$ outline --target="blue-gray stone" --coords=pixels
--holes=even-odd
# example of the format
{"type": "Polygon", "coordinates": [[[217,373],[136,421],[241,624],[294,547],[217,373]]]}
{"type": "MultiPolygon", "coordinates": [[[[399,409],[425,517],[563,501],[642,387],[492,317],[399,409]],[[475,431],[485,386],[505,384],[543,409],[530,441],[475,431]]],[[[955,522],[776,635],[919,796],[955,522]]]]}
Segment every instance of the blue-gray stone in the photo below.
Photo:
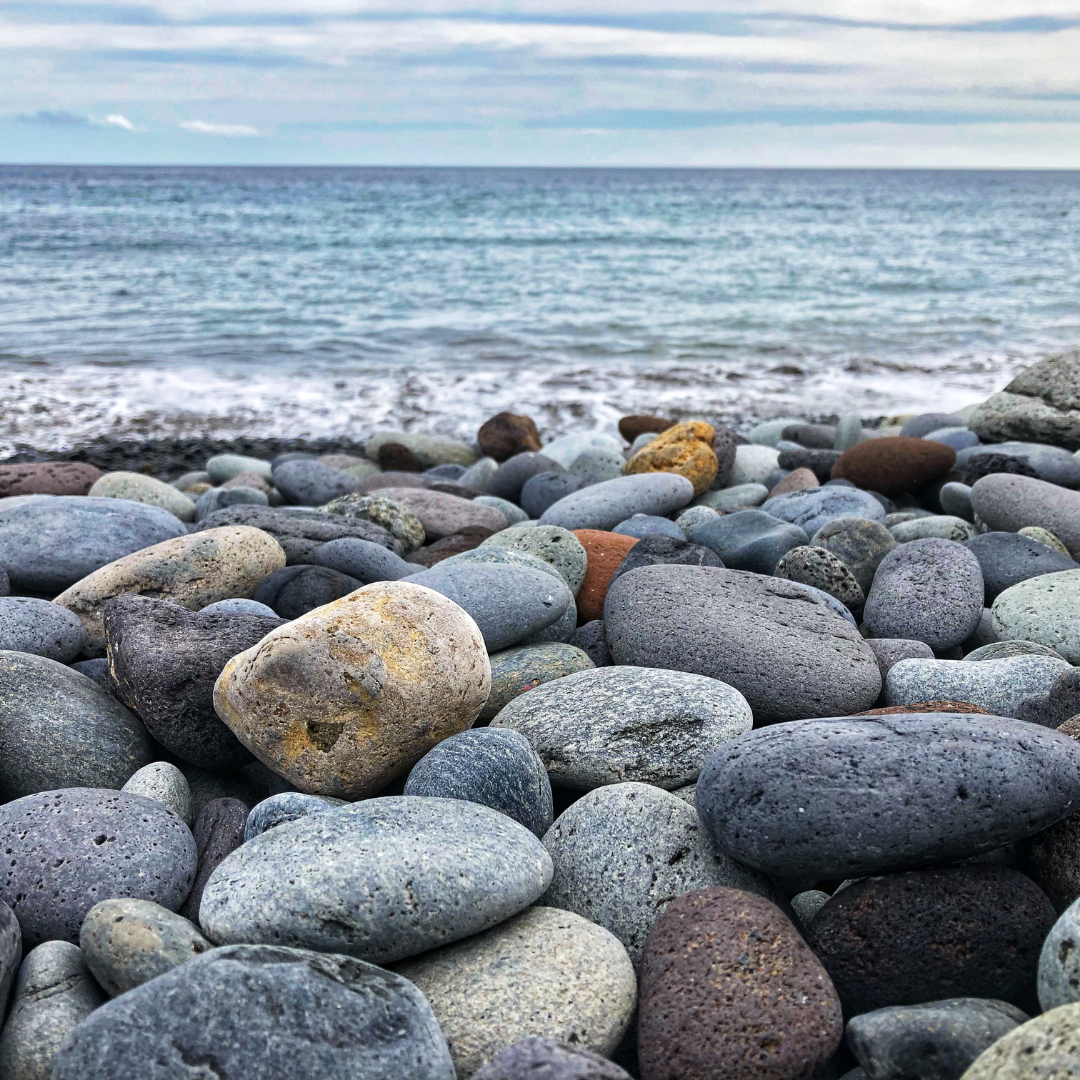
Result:
{"type": "Polygon", "coordinates": [[[272,462],[252,457],[230,454],[222,454],[210,458],[205,465],[210,482],[220,485],[242,473],[249,472],[255,473],[268,482],[272,482],[272,462]]]}
{"type": "Polygon", "coordinates": [[[952,428],[965,425],[963,418],[956,414],[932,413],[922,413],[910,419],[901,427],[899,435],[906,437],[919,438],[924,437],[933,432],[946,428],[952,428]]]}
{"type": "MultiPolygon", "coordinates": [[[[706,507],[714,510],[727,512],[758,507],[768,499],[770,489],[783,477],[770,475],[767,479],[772,480],[772,485],[761,483],[748,483],[717,490],[709,490],[694,500],[694,506],[706,507]]],[[[787,471],[777,470],[785,475],[787,471]]]]}
{"type": "Polygon", "coordinates": [[[1010,532],[989,532],[973,537],[966,545],[980,563],[985,589],[985,604],[990,607],[998,595],[1019,582],[1046,574],[1080,569],[1080,565],[1071,558],[1026,536],[1010,532]]]}
{"type": "Polygon", "coordinates": [[[486,494],[514,502],[518,501],[525,483],[533,476],[541,473],[565,471],[563,467],[542,453],[534,452],[525,452],[515,455],[501,464],[491,476],[485,488],[486,494]]]}
{"type": "Polygon", "coordinates": [[[461,485],[476,491],[485,492],[489,481],[499,467],[499,463],[492,457],[486,456],[480,458],[463,472],[458,480],[461,485]]]}
{"type": "Polygon", "coordinates": [[[424,475],[432,479],[453,482],[460,482],[467,470],[465,466],[459,463],[444,463],[424,470],[424,475]]]}
{"type": "Polygon", "coordinates": [[[637,514],[615,526],[612,531],[618,534],[641,538],[657,535],[662,535],[684,540],[685,535],[680,527],[674,522],[667,518],[643,514],[637,514]]]}
{"type": "Polygon", "coordinates": [[[521,645],[489,656],[491,667],[491,690],[478,718],[480,722],[489,722],[511,700],[542,684],[595,666],[587,653],[571,644],[556,642],[521,645]]]}
{"type": "Polygon", "coordinates": [[[541,559],[555,568],[576,597],[587,570],[587,555],[584,547],[572,532],[557,526],[536,524],[527,528],[511,527],[501,531],[483,541],[479,549],[504,548],[526,553],[541,559]]]}
{"type": "Polygon", "coordinates": [[[550,827],[553,819],[552,790],[543,762],[523,735],[513,731],[481,727],[460,732],[438,744],[413,767],[405,783],[404,795],[463,800],[489,807],[513,819],[541,838],[550,827]]]}
{"type": "Polygon", "coordinates": [[[66,664],[74,660],[86,643],[86,630],[77,616],[66,608],[42,599],[0,596],[0,649],[35,654],[66,664]]]}
{"type": "Polygon", "coordinates": [[[307,612],[341,598],[362,587],[362,582],[348,575],[322,565],[296,565],[284,567],[272,573],[259,584],[253,597],[256,601],[269,607],[281,618],[296,619],[307,612]]]}
{"type": "Polygon", "coordinates": [[[333,499],[354,492],[360,481],[352,474],[324,464],[314,459],[297,459],[275,465],[273,471],[273,484],[287,501],[296,505],[313,507],[325,505],[333,499]]]}
{"type": "Polygon", "coordinates": [[[109,678],[107,657],[99,657],[71,664],[71,669],[85,676],[111,694],[112,690],[112,685],[109,678]]]}
{"type": "Polygon", "coordinates": [[[477,934],[513,916],[537,900],[551,880],[551,860],[530,830],[493,809],[470,802],[406,796],[370,799],[280,826],[253,839],[229,855],[215,870],[205,888],[200,909],[202,930],[212,942],[274,943],[337,952],[384,964],[477,934]]]}
{"type": "Polygon", "coordinates": [[[539,519],[541,525],[557,525],[569,530],[582,529],[609,530],[622,521],[638,513],[661,516],[670,514],[688,505],[694,496],[693,484],[683,476],[672,473],[649,473],[621,477],[595,484],[570,494],[547,509],[539,519]]]}
{"type": "Polygon", "coordinates": [[[202,493],[196,500],[194,520],[201,521],[209,514],[221,509],[235,505],[269,505],[268,495],[261,490],[244,486],[227,488],[212,488],[202,493]]]}
{"type": "Polygon", "coordinates": [[[407,562],[398,555],[381,545],[357,538],[341,538],[322,545],[313,551],[311,557],[313,563],[341,573],[363,584],[385,581],[395,581],[416,573],[416,565],[407,562]]]}
{"type": "Polygon", "coordinates": [[[568,467],[568,471],[580,477],[586,485],[602,482],[620,476],[626,459],[613,449],[595,448],[584,451],[575,458],[568,467]]]}
{"type": "Polygon", "coordinates": [[[546,510],[564,497],[585,487],[585,481],[580,477],[567,472],[547,472],[534,475],[525,483],[520,494],[520,505],[530,518],[539,519],[546,510]]]}
{"type": "Polygon", "coordinates": [[[243,838],[246,842],[274,827],[312,814],[325,812],[343,804],[343,800],[328,797],[305,794],[300,792],[283,792],[265,799],[252,807],[246,819],[243,838]]]}
{"type": "Polygon", "coordinates": [[[971,489],[968,485],[957,482],[950,482],[943,485],[939,492],[939,500],[944,514],[955,516],[969,522],[974,522],[974,511],[971,499],[971,489]]]}
{"type": "Polygon", "coordinates": [[[570,643],[587,654],[595,667],[602,667],[611,666],[613,662],[607,643],[603,620],[593,620],[578,627],[571,639],[570,643]]]}
{"type": "Polygon", "coordinates": [[[1011,640],[1000,642],[993,642],[973,649],[964,656],[964,661],[979,662],[991,660],[1005,659],[1023,655],[1042,655],[1064,660],[1065,658],[1051,648],[1034,642],[1022,640],[1011,640]]]}
{"type": "MultiPolygon", "coordinates": [[[[724,563],[717,554],[708,547],[673,537],[655,535],[643,539],[633,546],[616,569],[608,586],[625,573],[644,566],[661,565],[682,565],[723,567],[724,563]]],[[[722,520],[718,517],[709,520],[722,520]]]]}
{"type": "Polygon", "coordinates": [[[993,455],[1001,455],[1024,462],[1031,468],[1038,479],[1068,488],[1080,488],[1080,462],[1068,451],[1058,447],[1035,443],[1017,442],[1006,442],[991,445],[974,447],[958,452],[954,468],[962,472],[978,464],[980,459],[993,455]]]}
{"type": "Polygon", "coordinates": [[[276,618],[276,613],[268,605],[252,600],[240,598],[233,598],[225,600],[218,601],[200,609],[199,614],[248,615],[276,618]]]}
{"type": "Polygon", "coordinates": [[[934,654],[930,646],[920,641],[909,639],[871,638],[866,641],[876,657],[882,677],[883,683],[892,667],[901,660],[912,659],[934,659],[934,654]]]}
{"type": "Polygon", "coordinates": [[[938,442],[951,447],[958,452],[965,449],[980,446],[979,436],[965,427],[954,427],[936,430],[925,437],[930,441],[938,442]]]}
{"type": "Polygon", "coordinates": [[[490,495],[481,495],[472,501],[483,505],[487,505],[499,510],[504,514],[510,527],[529,520],[529,515],[516,504],[506,499],[490,495]]]}
{"type": "Polygon", "coordinates": [[[687,538],[694,544],[708,548],[720,558],[725,567],[767,575],[771,575],[780,559],[791,549],[808,544],[808,536],[801,527],[787,523],[760,510],[742,510],[691,527],[687,538]]]}
{"type": "Polygon", "coordinates": [[[787,493],[769,499],[762,505],[761,511],[800,527],[810,537],[828,523],[841,518],[860,518],[883,523],[885,516],[885,510],[880,501],[872,494],[861,489],[829,486],[787,493]]]}

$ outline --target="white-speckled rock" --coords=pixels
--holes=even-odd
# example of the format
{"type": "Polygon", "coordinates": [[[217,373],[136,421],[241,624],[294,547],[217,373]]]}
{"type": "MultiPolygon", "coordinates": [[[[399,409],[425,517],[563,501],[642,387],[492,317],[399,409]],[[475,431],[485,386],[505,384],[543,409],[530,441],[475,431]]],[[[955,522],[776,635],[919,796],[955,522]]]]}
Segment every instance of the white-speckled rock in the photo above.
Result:
{"type": "Polygon", "coordinates": [[[1073,664],[1080,663],[1080,570],[1072,570],[1038,576],[1022,581],[1000,593],[994,601],[992,608],[992,626],[1000,639],[1032,641],[1052,648],[1073,664]]]}
{"type": "Polygon", "coordinates": [[[134,773],[121,789],[125,792],[156,800],[175,812],[189,827],[192,822],[192,804],[190,787],[182,772],[172,763],[158,761],[145,766],[134,773]]]}

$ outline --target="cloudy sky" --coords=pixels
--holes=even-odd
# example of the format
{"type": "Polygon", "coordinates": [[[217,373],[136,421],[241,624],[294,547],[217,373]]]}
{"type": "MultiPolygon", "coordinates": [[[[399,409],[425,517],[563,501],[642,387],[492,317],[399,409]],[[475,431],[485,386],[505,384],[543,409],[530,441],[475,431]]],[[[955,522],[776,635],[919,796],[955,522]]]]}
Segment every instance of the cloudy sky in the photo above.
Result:
{"type": "Polygon", "coordinates": [[[601,0],[273,0],[0,0],[0,160],[8,162],[811,166],[1080,167],[1080,0],[601,0]]]}

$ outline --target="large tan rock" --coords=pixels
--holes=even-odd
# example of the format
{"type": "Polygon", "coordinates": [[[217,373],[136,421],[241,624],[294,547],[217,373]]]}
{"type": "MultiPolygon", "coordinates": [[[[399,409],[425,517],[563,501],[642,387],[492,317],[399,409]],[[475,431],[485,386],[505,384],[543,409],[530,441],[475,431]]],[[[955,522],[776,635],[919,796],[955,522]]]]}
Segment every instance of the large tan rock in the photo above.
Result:
{"type": "Polygon", "coordinates": [[[92,655],[105,656],[105,640],[102,619],[105,601],[122,594],[139,594],[173,602],[193,611],[223,599],[252,597],[259,583],[272,572],[285,566],[285,553],[276,540],[266,532],[249,526],[226,526],[170,539],[127,555],[94,571],[56,597],[55,602],[75,613],[87,629],[89,641],[87,651],[92,655]]]}
{"type": "Polygon", "coordinates": [[[271,632],[257,645],[230,660],[216,682],[214,700],[218,715],[259,759],[303,792],[353,799],[373,794],[407,770],[438,742],[472,726],[490,691],[490,667],[481,632],[470,616],[449,599],[422,586],[400,581],[373,583],[271,632]]]}
{"type": "Polygon", "coordinates": [[[622,469],[625,476],[652,472],[673,472],[685,476],[693,484],[695,497],[704,493],[716,477],[719,466],[714,449],[716,433],[712,425],[699,421],[691,421],[673,426],[664,431],[635,454],[622,469]]]}

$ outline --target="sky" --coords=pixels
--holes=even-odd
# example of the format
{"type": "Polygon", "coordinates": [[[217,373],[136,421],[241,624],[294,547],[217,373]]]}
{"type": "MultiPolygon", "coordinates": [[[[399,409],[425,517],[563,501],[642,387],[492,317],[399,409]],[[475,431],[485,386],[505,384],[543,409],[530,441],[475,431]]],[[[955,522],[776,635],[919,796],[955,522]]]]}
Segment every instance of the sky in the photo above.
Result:
{"type": "Polygon", "coordinates": [[[0,0],[0,163],[827,167],[1080,168],[1080,0],[577,0],[224,0],[0,0]]]}

